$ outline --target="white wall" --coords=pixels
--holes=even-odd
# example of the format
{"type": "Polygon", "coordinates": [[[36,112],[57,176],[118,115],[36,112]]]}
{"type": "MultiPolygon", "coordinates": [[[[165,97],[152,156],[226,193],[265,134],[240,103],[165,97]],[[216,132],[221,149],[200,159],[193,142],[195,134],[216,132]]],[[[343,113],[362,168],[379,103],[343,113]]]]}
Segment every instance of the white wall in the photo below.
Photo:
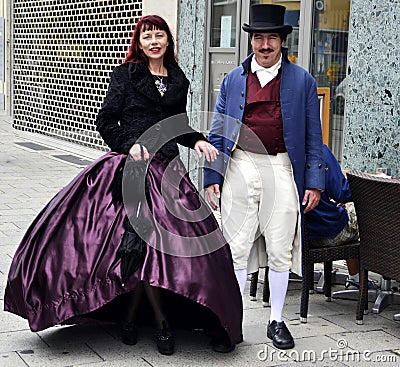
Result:
{"type": "Polygon", "coordinates": [[[142,14],[144,15],[155,14],[160,16],[166,20],[176,41],[177,18],[177,14],[178,0],[142,0],[142,14]]]}

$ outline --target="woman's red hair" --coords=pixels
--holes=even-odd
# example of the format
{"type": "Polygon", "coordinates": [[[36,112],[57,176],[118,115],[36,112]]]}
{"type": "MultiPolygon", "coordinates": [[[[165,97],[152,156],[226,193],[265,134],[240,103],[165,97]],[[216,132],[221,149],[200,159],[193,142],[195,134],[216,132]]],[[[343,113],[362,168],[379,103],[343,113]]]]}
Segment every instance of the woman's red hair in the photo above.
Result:
{"type": "Polygon", "coordinates": [[[140,42],[140,36],[141,32],[151,30],[162,30],[166,32],[168,40],[168,44],[164,58],[164,63],[175,65],[177,65],[177,63],[174,50],[175,50],[174,41],[172,34],[168,25],[165,20],[161,17],[157,15],[148,15],[140,18],[134,30],[132,37],[130,46],[126,57],[123,63],[139,63],[143,62],[148,64],[148,58],[140,48],[139,46],[140,42]]]}

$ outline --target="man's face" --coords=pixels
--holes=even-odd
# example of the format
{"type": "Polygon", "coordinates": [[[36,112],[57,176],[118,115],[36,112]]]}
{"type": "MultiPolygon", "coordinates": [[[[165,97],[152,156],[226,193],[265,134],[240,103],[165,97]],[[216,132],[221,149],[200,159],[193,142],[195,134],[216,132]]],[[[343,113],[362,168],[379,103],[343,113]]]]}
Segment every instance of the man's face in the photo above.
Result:
{"type": "Polygon", "coordinates": [[[274,65],[279,61],[281,54],[281,48],[284,42],[278,33],[253,33],[251,40],[252,47],[257,63],[264,68],[268,68],[274,65]]]}

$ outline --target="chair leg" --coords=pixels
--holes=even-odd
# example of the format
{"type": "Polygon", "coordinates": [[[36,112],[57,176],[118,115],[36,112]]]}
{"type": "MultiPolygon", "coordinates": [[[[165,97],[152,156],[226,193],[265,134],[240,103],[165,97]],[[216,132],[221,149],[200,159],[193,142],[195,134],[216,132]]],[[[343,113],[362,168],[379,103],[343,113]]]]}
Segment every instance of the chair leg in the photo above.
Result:
{"type": "Polygon", "coordinates": [[[308,308],[310,288],[311,284],[313,287],[313,274],[314,264],[308,264],[306,260],[303,265],[304,266],[303,270],[302,289],[301,299],[300,314],[300,322],[305,323],[307,322],[308,308]],[[312,274],[312,278],[310,278],[310,274],[312,274]]]}
{"type": "Polygon", "coordinates": [[[308,272],[309,288],[309,293],[313,294],[314,292],[314,265],[313,263],[311,267],[310,265],[308,272]]]}
{"type": "Polygon", "coordinates": [[[256,301],[256,297],[258,284],[258,279],[259,273],[258,271],[256,272],[251,274],[250,279],[250,300],[252,301],[256,301]]]}
{"type": "Polygon", "coordinates": [[[330,261],[328,262],[324,262],[324,275],[325,281],[324,288],[324,292],[326,299],[326,301],[330,302],[331,301],[332,281],[332,262],[330,261]]]}
{"type": "Polygon", "coordinates": [[[265,270],[264,282],[263,289],[263,305],[264,307],[268,307],[270,305],[269,303],[270,297],[269,278],[268,276],[269,272],[269,267],[266,267],[265,270]]]}
{"type": "Polygon", "coordinates": [[[360,268],[360,288],[358,301],[357,308],[356,319],[356,323],[360,325],[363,324],[363,319],[364,313],[367,313],[368,309],[368,271],[362,268],[360,268]]]}

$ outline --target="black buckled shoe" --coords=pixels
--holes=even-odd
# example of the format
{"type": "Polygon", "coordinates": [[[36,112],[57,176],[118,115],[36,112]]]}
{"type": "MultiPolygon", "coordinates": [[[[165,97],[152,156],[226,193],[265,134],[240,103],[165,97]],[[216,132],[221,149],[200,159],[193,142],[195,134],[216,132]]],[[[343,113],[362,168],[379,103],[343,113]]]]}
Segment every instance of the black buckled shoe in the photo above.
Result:
{"type": "Polygon", "coordinates": [[[290,332],[283,321],[281,322],[274,321],[268,322],[267,331],[267,337],[272,340],[275,347],[279,349],[289,349],[294,348],[294,341],[292,336],[290,332]]]}
{"type": "Polygon", "coordinates": [[[137,344],[138,336],[137,330],[133,322],[124,322],[122,323],[121,332],[121,339],[123,343],[129,345],[133,345],[137,344]]]}
{"type": "Polygon", "coordinates": [[[175,349],[175,345],[174,336],[172,332],[167,326],[166,321],[163,321],[162,324],[163,325],[163,329],[159,330],[156,331],[155,335],[155,339],[158,350],[160,354],[167,355],[171,355],[174,353],[175,349]]]}

